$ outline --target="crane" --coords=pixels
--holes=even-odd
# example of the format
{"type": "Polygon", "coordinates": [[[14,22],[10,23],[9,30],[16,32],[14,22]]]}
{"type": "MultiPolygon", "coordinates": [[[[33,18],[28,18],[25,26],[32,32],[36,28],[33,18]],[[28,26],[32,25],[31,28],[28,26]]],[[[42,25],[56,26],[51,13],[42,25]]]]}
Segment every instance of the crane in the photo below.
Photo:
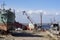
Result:
{"type": "Polygon", "coordinates": [[[26,11],[23,11],[23,16],[25,14],[26,15],[28,20],[33,24],[32,20],[31,19],[29,15],[28,17],[28,13],[27,15],[26,11]]]}
{"type": "Polygon", "coordinates": [[[27,16],[29,15],[25,12],[27,11],[23,11],[23,16],[24,14],[28,17],[26,18],[33,24],[31,24],[33,29],[37,29],[37,24],[34,24],[30,17],[31,16],[27,16]]]}

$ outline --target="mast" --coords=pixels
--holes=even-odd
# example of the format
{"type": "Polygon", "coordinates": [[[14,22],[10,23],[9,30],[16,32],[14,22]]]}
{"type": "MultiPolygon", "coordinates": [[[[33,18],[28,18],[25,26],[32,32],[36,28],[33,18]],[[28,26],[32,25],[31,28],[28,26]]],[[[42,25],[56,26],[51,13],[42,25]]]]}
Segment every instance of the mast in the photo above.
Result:
{"type": "Polygon", "coordinates": [[[1,4],[1,9],[3,11],[1,11],[3,15],[5,11],[5,2],[4,2],[1,4]]]}
{"type": "Polygon", "coordinates": [[[6,9],[5,8],[5,3],[4,1],[1,5],[2,10],[6,9]]]}

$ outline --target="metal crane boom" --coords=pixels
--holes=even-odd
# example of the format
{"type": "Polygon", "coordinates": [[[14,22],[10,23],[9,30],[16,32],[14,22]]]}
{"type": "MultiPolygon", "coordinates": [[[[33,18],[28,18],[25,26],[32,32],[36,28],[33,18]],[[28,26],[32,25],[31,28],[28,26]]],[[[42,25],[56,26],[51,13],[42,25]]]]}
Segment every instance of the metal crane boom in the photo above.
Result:
{"type": "Polygon", "coordinates": [[[26,15],[28,20],[33,24],[32,20],[30,18],[26,12],[27,11],[23,11],[23,16],[25,14],[26,15]]]}

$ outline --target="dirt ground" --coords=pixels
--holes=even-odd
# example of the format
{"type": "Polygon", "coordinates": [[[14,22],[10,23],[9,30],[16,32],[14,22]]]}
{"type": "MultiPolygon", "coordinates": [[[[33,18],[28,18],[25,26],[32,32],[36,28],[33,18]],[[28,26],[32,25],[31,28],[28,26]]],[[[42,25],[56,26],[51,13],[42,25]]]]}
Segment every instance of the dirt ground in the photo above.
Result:
{"type": "MultiPolygon", "coordinates": [[[[46,32],[38,32],[34,33],[30,32],[27,32],[23,31],[25,32],[21,32],[15,33],[15,32],[10,35],[5,36],[7,35],[3,35],[3,37],[0,37],[0,40],[50,40],[52,39],[48,37],[46,32]]],[[[1,36],[1,35],[0,34],[0,36],[1,36]]]]}

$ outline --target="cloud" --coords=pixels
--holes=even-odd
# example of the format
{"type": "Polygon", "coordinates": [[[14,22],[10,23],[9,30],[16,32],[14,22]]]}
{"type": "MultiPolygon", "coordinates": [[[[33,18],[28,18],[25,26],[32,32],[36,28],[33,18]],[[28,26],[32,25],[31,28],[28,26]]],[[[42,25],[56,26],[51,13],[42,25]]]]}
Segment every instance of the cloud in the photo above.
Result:
{"type": "Polygon", "coordinates": [[[47,13],[48,12],[44,11],[44,14],[47,15],[47,13]]]}
{"type": "Polygon", "coordinates": [[[28,10],[30,11],[27,11],[27,13],[31,14],[35,11],[32,10],[28,10]]]}
{"type": "Polygon", "coordinates": [[[40,10],[27,10],[29,11],[25,11],[29,14],[38,14],[42,13],[46,15],[46,11],[40,10]]]}
{"type": "Polygon", "coordinates": [[[56,11],[56,15],[59,15],[58,11],[57,13],[56,11]]]}
{"type": "Polygon", "coordinates": [[[21,10],[19,9],[14,11],[16,11],[16,13],[22,13],[22,11],[26,11],[26,13],[30,15],[33,14],[38,14],[43,13],[43,15],[59,15],[59,12],[58,11],[50,10],[21,10]]]}
{"type": "MultiPolygon", "coordinates": [[[[28,22],[29,24],[29,21],[26,16],[27,15],[23,15],[22,12],[22,11],[26,11],[26,13],[30,16],[32,21],[36,23],[39,23],[40,19],[39,21],[40,15],[39,15],[42,11],[43,15],[43,22],[47,22],[45,21],[50,22],[50,19],[54,17],[55,15],[57,19],[60,17],[56,16],[57,15],[59,15],[60,11],[56,11],[52,10],[54,11],[50,10],[16,10],[16,19],[17,21],[22,23],[23,22],[28,22]],[[17,14],[17,12],[18,12],[18,13],[17,14]]],[[[60,19],[59,18],[59,20],[60,20],[60,19]]]]}

